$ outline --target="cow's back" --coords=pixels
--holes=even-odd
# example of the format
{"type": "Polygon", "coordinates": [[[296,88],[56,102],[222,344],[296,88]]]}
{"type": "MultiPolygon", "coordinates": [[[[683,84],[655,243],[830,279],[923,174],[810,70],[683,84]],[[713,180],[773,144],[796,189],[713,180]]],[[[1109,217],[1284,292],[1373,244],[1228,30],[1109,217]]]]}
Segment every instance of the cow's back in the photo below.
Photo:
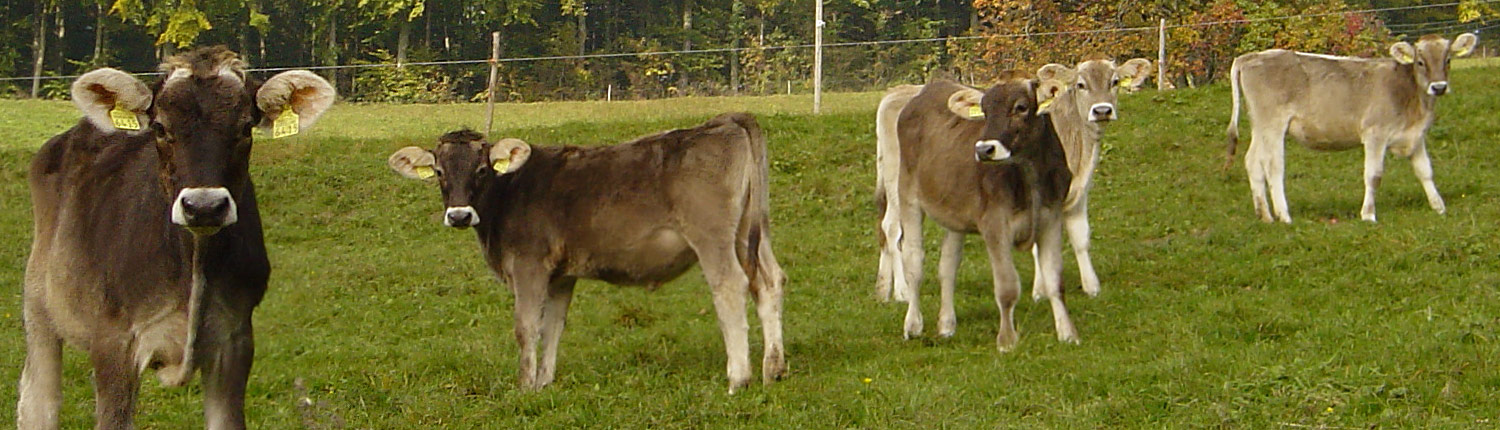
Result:
{"type": "Polygon", "coordinates": [[[477,227],[490,267],[504,277],[512,261],[537,259],[570,276],[602,279],[619,285],[656,284],[675,278],[697,261],[681,232],[692,221],[702,222],[701,210],[723,215],[712,219],[732,224],[741,222],[750,201],[751,168],[755,168],[751,131],[733,116],[723,116],[702,126],[650,135],[624,144],[595,147],[535,147],[524,167],[489,186],[478,203],[481,217],[495,220],[477,227]]]}
{"type": "Polygon", "coordinates": [[[1390,59],[1370,59],[1309,54],[1277,49],[1241,55],[1234,63],[1241,73],[1240,82],[1252,124],[1264,121],[1275,123],[1285,121],[1287,133],[1311,148],[1322,150],[1339,150],[1357,147],[1367,127],[1394,123],[1408,110],[1400,108],[1402,101],[1411,97],[1398,75],[1397,64],[1390,59]]]}

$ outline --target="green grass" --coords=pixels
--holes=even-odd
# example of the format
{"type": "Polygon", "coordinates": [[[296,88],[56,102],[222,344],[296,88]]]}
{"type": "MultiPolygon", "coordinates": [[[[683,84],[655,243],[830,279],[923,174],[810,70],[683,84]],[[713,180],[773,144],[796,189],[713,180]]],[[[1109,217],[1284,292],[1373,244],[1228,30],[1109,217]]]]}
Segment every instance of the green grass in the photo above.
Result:
{"type": "MultiPolygon", "coordinates": [[[[1473,428],[1500,424],[1500,272],[1500,244],[1493,227],[1500,214],[1500,130],[1497,68],[1455,70],[1455,93],[1444,98],[1429,144],[1450,214],[1434,215],[1404,159],[1391,158],[1378,205],[1381,224],[1358,223],[1362,156],[1356,152],[1316,153],[1294,145],[1288,152],[1288,193],[1295,224],[1262,225],[1253,212],[1242,167],[1220,171],[1229,97],[1225,86],[1123,96],[1121,122],[1111,126],[1092,201],[1095,263],[1105,287],[1098,299],[1079,295],[1071,254],[1065,274],[1082,345],[1058,344],[1046,305],[1022,301],[1016,318],[1023,337],[1015,352],[1002,355],[994,349],[996,314],[981,244],[971,238],[959,276],[957,336],[901,340],[903,305],[877,303],[871,298],[876,261],[872,116],[879,93],[830,94],[822,116],[809,114],[809,97],[710,98],[639,102],[504,105],[497,107],[497,133],[539,144],[616,142],[665,128],[691,126],[725,109],[757,112],[770,138],[775,248],[790,277],[784,319],[791,376],[783,382],[726,396],[723,353],[707,289],[696,270],[655,292],[582,282],[564,338],[557,383],[538,393],[517,391],[509,293],[483,268],[472,232],[443,228],[436,187],[400,178],[384,167],[385,156],[402,145],[431,145],[438,133],[463,125],[483,128],[483,105],[340,105],[302,137],[257,144],[255,170],[274,270],[269,297],[257,312],[258,356],[250,387],[249,415],[254,428],[440,428],[1274,428],[1289,425],[1334,428],[1473,428]]],[[[77,113],[65,102],[0,102],[0,285],[8,285],[0,313],[0,423],[13,421],[14,384],[24,350],[18,297],[31,228],[24,166],[43,139],[70,126],[77,113]]],[[[198,388],[166,389],[145,381],[138,416],[143,430],[201,427],[198,388]]],[[[93,402],[85,357],[70,349],[66,371],[65,429],[89,427],[93,402]]],[[[928,321],[936,321],[935,281],[925,288],[928,321]]],[[[929,240],[928,280],[935,280],[936,246],[929,240]]],[[[1017,252],[1022,277],[1030,279],[1030,256],[1017,252]]]]}

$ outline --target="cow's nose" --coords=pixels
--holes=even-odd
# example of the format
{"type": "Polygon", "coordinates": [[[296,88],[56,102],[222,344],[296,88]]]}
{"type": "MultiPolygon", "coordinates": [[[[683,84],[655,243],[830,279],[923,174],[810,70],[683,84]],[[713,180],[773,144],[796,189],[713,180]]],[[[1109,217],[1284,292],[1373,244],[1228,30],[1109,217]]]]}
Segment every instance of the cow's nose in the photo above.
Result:
{"type": "Polygon", "coordinates": [[[1005,160],[1010,157],[1011,153],[1007,149],[1002,146],[998,140],[984,140],[975,143],[975,157],[977,161],[984,162],[992,162],[1005,160]]]}
{"type": "Polygon", "coordinates": [[[218,217],[223,215],[227,211],[229,201],[228,196],[182,196],[182,205],[187,214],[192,217],[218,217]]]}
{"type": "Polygon", "coordinates": [[[478,224],[479,221],[478,216],[471,207],[466,206],[462,207],[450,207],[445,212],[445,225],[457,228],[466,228],[478,224]]]}
{"type": "Polygon", "coordinates": [[[1091,109],[1092,118],[1094,121],[1111,120],[1115,118],[1114,108],[1112,105],[1105,103],[1095,104],[1091,109]]]}
{"type": "Polygon", "coordinates": [[[196,229],[195,233],[211,234],[219,228],[234,224],[237,220],[237,213],[234,201],[227,189],[220,187],[197,187],[182,189],[173,205],[171,216],[173,222],[191,229],[196,229]]]}
{"type": "Polygon", "coordinates": [[[1436,95],[1443,95],[1447,92],[1448,88],[1448,84],[1445,82],[1435,82],[1430,84],[1429,88],[1431,94],[1436,95]]]}

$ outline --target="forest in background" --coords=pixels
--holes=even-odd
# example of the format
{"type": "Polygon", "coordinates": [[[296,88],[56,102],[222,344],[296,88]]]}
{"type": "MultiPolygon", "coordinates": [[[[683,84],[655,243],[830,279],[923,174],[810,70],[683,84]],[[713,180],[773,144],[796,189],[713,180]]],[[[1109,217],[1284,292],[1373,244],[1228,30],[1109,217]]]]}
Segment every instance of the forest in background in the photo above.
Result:
{"type": "MultiPolygon", "coordinates": [[[[813,0],[256,0],[0,0],[0,42],[14,48],[0,51],[0,77],[68,76],[106,65],[132,72],[152,72],[163,57],[193,46],[223,44],[237,51],[254,67],[367,66],[321,70],[348,100],[376,102],[452,102],[484,98],[489,70],[484,63],[379,67],[373,65],[489,59],[492,30],[501,33],[501,58],[546,57],[695,50],[714,52],[504,62],[500,68],[497,99],[507,101],[598,99],[658,98],[686,95],[765,94],[809,90],[813,59],[813,0]]],[[[1203,84],[1223,75],[1235,54],[1274,47],[1344,55],[1383,55],[1388,43],[1435,31],[1451,37],[1461,31],[1484,30],[1499,16],[1495,0],[1466,0],[1436,8],[1421,0],[1122,0],[824,0],[824,74],[826,91],[870,90],[940,75],[980,83],[1006,68],[1033,69],[1048,62],[1073,63],[1097,51],[1117,58],[1156,57],[1157,22],[1168,20],[1168,80],[1178,86],[1203,84]],[[1093,32],[1019,37],[1012,35],[1079,31],[1093,32]],[[859,43],[914,39],[941,39],[904,43],[859,43]],[[1376,13],[1344,12],[1405,7],[1376,13]]],[[[35,87],[37,97],[65,99],[70,79],[43,79],[35,87]]],[[[0,93],[7,97],[29,97],[33,91],[33,79],[0,79],[0,93]]],[[[1493,45],[1483,33],[1482,46],[1493,45]]]]}

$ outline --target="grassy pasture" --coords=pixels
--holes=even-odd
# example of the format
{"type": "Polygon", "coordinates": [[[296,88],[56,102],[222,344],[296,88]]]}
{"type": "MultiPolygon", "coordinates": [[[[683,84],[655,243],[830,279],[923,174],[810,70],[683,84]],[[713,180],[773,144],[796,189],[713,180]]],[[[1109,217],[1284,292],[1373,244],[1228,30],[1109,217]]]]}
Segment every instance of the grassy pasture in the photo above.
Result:
{"type": "MultiPolygon", "coordinates": [[[[254,167],[274,270],[268,299],[257,312],[259,352],[250,387],[249,414],[254,428],[943,428],[1474,428],[1500,425],[1500,240],[1493,231],[1500,214],[1500,129],[1497,68],[1458,69],[1428,141],[1449,215],[1435,216],[1405,160],[1391,157],[1378,205],[1381,224],[1358,223],[1362,157],[1356,152],[1320,153],[1289,147],[1287,189],[1294,225],[1262,225],[1252,210],[1242,167],[1220,171],[1230,94],[1225,86],[1122,96],[1122,122],[1111,126],[1093,198],[1094,256],[1105,293],[1096,299],[1079,294],[1071,255],[1066,256],[1071,309],[1084,341],[1076,346],[1055,342],[1048,307],[1025,300],[1017,307],[1021,345],[1005,356],[993,349],[996,313],[982,246],[971,237],[959,276],[957,336],[936,340],[936,228],[929,225],[928,338],[901,340],[902,305],[874,302],[873,112],[879,93],[829,94],[824,115],[811,116],[808,96],[528,104],[497,106],[497,135],[521,137],[534,144],[617,142],[665,128],[690,126],[726,109],[755,111],[770,134],[775,248],[790,277],[784,318],[791,376],[781,383],[726,397],[723,354],[707,288],[696,270],[655,292],[581,282],[564,338],[556,384],[536,394],[516,391],[509,294],[482,266],[472,232],[442,228],[436,187],[400,178],[385,168],[384,157],[402,145],[431,145],[438,134],[461,125],[483,128],[483,105],[337,105],[313,131],[290,139],[257,144],[254,167]]],[[[71,125],[77,111],[64,102],[3,101],[0,109],[0,285],[6,285],[0,315],[0,422],[14,422],[15,382],[25,348],[20,323],[20,286],[32,226],[24,175],[30,156],[45,139],[71,125]]],[[[144,381],[137,420],[143,430],[201,427],[200,390],[160,388],[152,378],[144,381]]],[[[65,369],[65,429],[91,425],[92,397],[86,357],[70,348],[65,369]]],[[[1016,253],[1025,286],[1030,286],[1031,257],[1016,253]]],[[[752,330],[752,360],[758,364],[758,330],[752,330]]]]}

